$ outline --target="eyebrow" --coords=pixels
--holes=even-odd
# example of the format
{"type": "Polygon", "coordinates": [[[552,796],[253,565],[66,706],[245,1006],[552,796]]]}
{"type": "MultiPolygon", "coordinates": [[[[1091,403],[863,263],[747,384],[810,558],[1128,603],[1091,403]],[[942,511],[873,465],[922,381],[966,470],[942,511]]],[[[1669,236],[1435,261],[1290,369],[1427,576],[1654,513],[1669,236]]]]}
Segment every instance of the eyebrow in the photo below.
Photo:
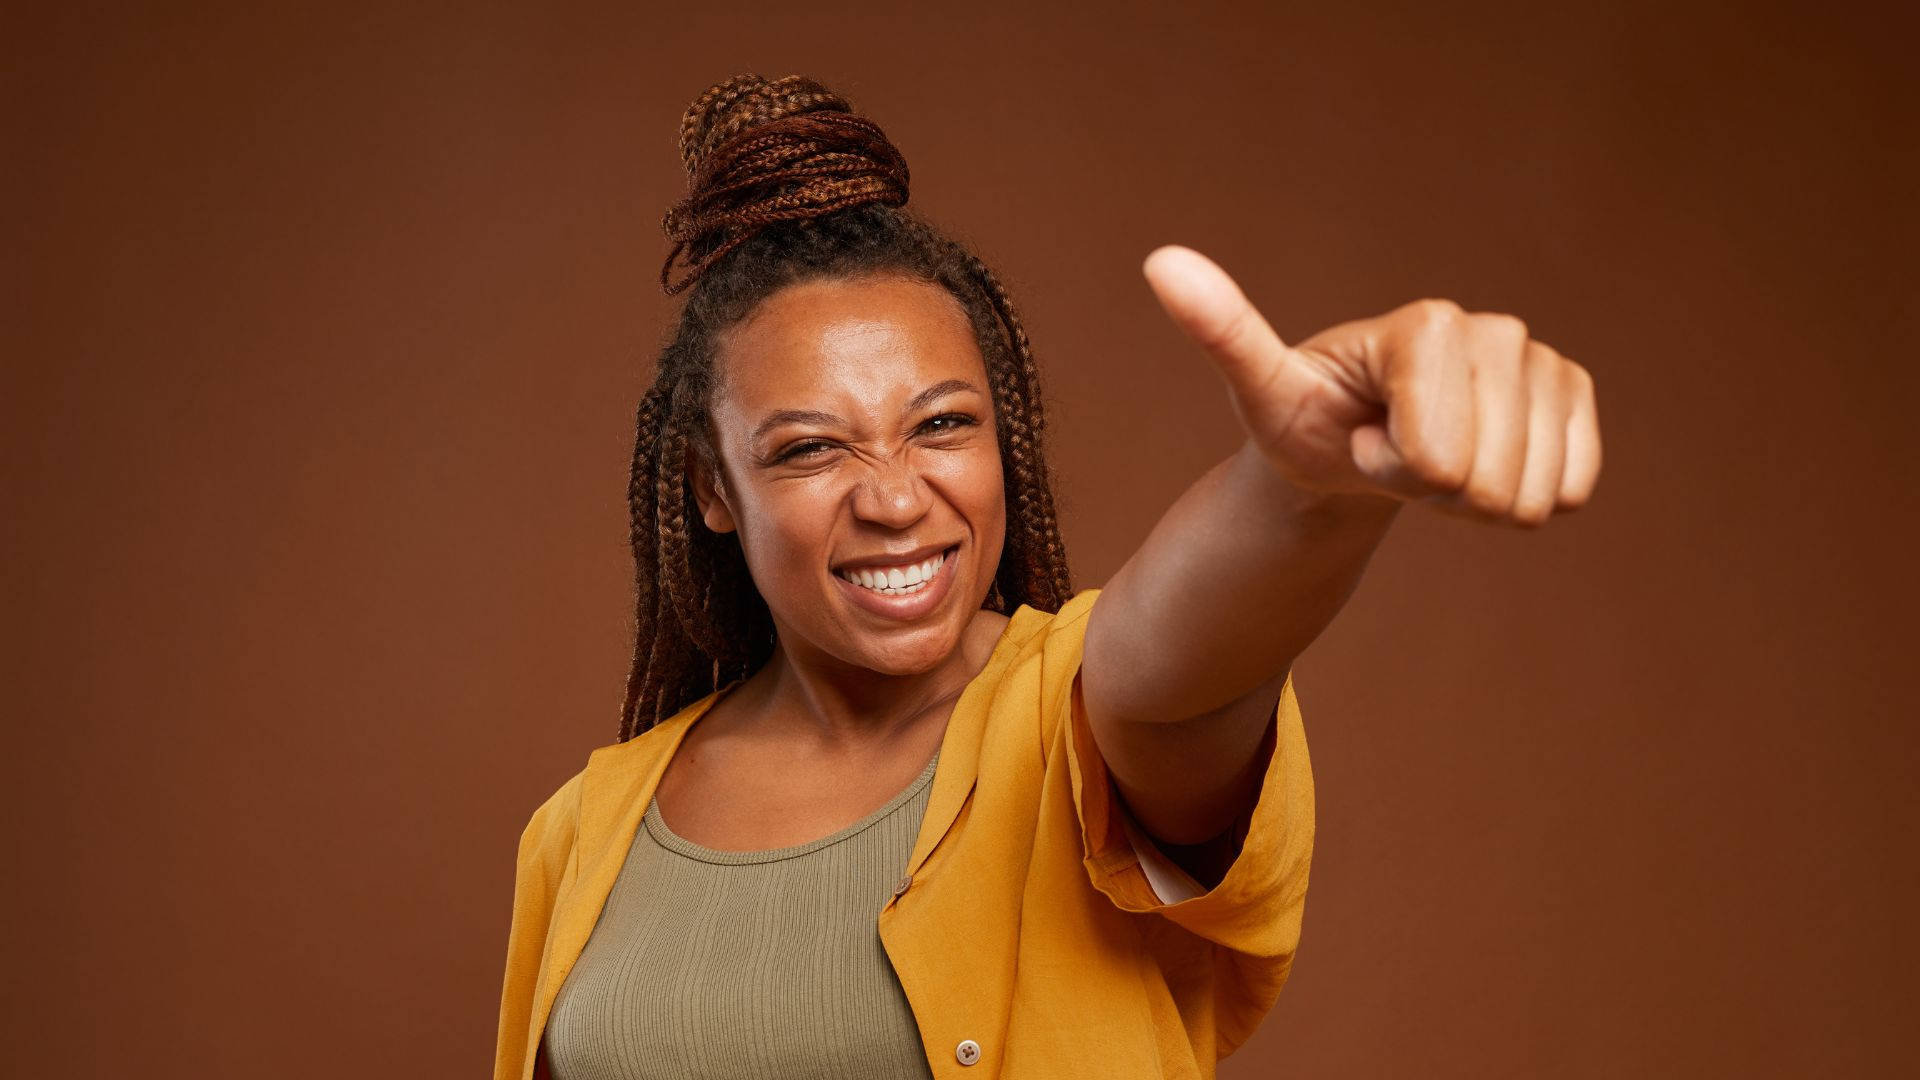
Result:
{"type": "MultiPolygon", "coordinates": [[[[817,424],[827,426],[846,423],[842,417],[824,411],[787,409],[772,412],[752,431],[751,440],[756,442],[777,426],[788,423],[817,424]]],[[[914,412],[949,394],[968,391],[979,393],[978,388],[969,381],[957,378],[944,380],[925,389],[908,402],[905,412],[914,412]]]]}

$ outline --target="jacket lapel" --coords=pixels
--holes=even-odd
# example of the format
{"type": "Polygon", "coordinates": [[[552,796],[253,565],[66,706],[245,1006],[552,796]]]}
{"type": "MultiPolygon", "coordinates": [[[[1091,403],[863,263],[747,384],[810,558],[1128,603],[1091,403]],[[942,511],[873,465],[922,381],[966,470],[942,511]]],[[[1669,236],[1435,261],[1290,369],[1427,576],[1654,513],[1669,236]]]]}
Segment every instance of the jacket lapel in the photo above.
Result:
{"type": "MultiPolygon", "coordinates": [[[[583,780],[575,852],[576,872],[557,897],[532,1020],[532,1052],[536,1056],[554,1000],[586,944],[626,860],[631,843],[669,763],[691,727],[720,696],[716,690],[633,740],[597,748],[590,753],[583,780]]],[[[990,693],[1032,629],[1028,623],[1045,615],[1023,605],[1006,626],[987,663],[961,693],[944,733],[933,788],[905,873],[915,875],[952,826],[975,786],[988,710],[979,696],[990,693]]]]}
{"type": "Polygon", "coordinates": [[[532,1012],[529,1064],[537,1059],[551,1009],[560,989],[585,946],[625,862],[628,849],[668,763],[690,727],[718,696],[716,691],[640,736],[625,742],[597,748],[590,753],[582,783],[580,810],[574,845],[574,873],[558,892],[548,932],[548,940],[532,1012]]]}
{"type": "Polygon", "coordinates": [[[1032,632],[1022,619],[1043,615],[1023,604],[1009,620],[983,669],[970,681],[955,704],[943,737],[931,794],[905,874],[910,877],[917,874],[936,846],[946,835],[976,784],[988,709],[978,696],[989,693],[1017,652],[1017,645],[1032,632]]]}

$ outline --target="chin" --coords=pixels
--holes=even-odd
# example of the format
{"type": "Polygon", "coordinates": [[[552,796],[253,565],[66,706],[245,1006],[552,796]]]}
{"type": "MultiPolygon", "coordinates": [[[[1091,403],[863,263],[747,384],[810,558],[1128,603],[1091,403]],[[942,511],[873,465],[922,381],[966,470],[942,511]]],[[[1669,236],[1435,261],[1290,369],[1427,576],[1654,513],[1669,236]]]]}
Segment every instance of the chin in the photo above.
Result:
{"type": "Polygon", "coordinates": [[[881,674],[903,676],[922,674],[937,667],[949,657],[960,642],[961,628],[943,624],[890,635],[857,634],[858,639],[850,643],[853,662],[881,674]]]}

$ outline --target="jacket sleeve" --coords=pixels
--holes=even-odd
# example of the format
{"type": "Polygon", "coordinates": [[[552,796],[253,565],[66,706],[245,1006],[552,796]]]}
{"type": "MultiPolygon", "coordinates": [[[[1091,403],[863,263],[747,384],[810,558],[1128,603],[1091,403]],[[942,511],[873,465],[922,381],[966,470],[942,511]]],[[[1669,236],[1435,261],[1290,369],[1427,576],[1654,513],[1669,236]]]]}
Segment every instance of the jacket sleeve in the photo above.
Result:
{"type": "Polygon", "coordinates": [[[1289,973],[1300,936],[1314,835],[1314,792],[1304,730],[1291,675],[1285,681],[1262,748],[1267,762],[1255,808],[1235,825],[1238,852],[1220,882],[1207,890],[1173,865],[1127,815],[1093,736],[1080,691],[1080,665],[1085,629],[1097,590],[1086,590],[1064,605],[1049,628],[1043,654],[1045,708],[1054,733],[1048,743],[1065,756],[1083,840],[1084,863],[1092,885],[1122,910],[1161,919],[1218,949],[1198,949],[1213,957],[1223,1055],[1253,1030],[1275,1001],[1289,973]]]}
{"type": "Polygon", "coordinates": [[[539,1048],[529,1046],[531,1011],[546,949],[548,931],[557,893],[572,863],[584,771],[572,777],[536,809],[521,836],[518,847],[512,911],[496,1043],[495,1080],[522,1080],[527,1060],[539,1048]]]}

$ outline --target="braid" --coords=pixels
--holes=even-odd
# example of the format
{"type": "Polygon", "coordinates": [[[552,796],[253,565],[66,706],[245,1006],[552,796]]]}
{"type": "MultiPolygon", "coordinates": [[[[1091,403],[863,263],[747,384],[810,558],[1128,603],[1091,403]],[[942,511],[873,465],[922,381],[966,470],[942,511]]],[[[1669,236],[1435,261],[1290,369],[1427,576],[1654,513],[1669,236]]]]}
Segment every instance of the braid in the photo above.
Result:
{"type": "Polygon", "coordinates": [[[989,374],[997,380],[996,400],[1007,400],[1003,454],[1014,480],[1008,485],[1014,501],[1009,519],[1020,524],[1020,555],[1007,566],[1019,568],[1027,580],[1012,584],[1021,595],[1049,598],[1052,611],[1072,595],[1063,544],[1060,538],[1049,473],[1041,446],[1045,414],[1039,392],[1039,373],[1024,326],[1005,287],[981,259],[968,253],[965,262],[973,277],[981,283],[1013,345],[1012,361],[989,374]]]}
{"type": "Polygon", "coordinates": [[[1055,612],[1073,593],[1043,446],[1044,421],[1039,372],[1026,331],[1007,290],[981,259],[905,209],[908,175],[905,161],[872,121],[856,115],[845,99],[810,79],[741,75],[708,88],[688,109],[680,128],[680,152],[690,178],[690,192],[662,221],[672,247],[660,276],[666,294],[687,293],[677,329],[639,406],[628,496],[635,570],[635,646],[621,710],[620,741],[632,739],[712,691],[747,678],[770,658],[776,641],[772,614],[752,580],[737,533],[715,534],[691,505],[690,467],[695,460],[722,475],[705,431],[720,335],[783,287],[809,280],[888,274],[939,285],[961,303],[985,362],[999,436],[1007,510],[1006,542],[984,606],[1008,615],[1022,605],[1055,612]],[[684,277],[672,283],[672,267],[685,257],[684,277]]]}
{"type": "MultiPolygon", "coordinates": [[[[639,623],[637,634],[640,641],[659,642],[663,636],[658,631],[655,604],[658,590],[656,568],[658,540],[654,494],[654,447],[658,439],[662,394],[657,387],[644,394],[639,407],[636,425],[637,432],[628,492],[630,515],[630,541],[635,559],[636,610],[639,623]]],[[[623,705],[620,742],[631,737],[634,710],[644,691],[650,664],[637,650],[628,677],[623,705]]]]}
{"type": "Polygon", "coordinates": [[[690,194],[666,212],[662,228],[674,243],[661,269],[661,286],[671,296],[692,285],[713,263],[739,246],[760,227],[775,221],[807,219],[838,210],[876,202],[897,206],[906,203],[909,174],[906,162],[874,122],[852,114],[848,102],[817,84],[795,75],[768,83],[757,76],[737,76],[701,95],[682,122],[681,154],[689,173],[690,194]],[[669,283],[673,266],[686,253],[692,260],[681,282],[669,283]]]}
{"type": "Polygon", "coordinates": [[[680,140],[681,159],[690,175],[696,171],[700,159],[716,146],[753,127],[796,114],[815,111],[835,111],[851,113],[851,105],[834,92],[802,76],[793,75],[770,81],[756,74],[737,75],[713,86],[696,100],[683,116],[680,140]]]}
{"type": "Polygon", "coordinates": [[[690,580],[693,564],[687,532],[686,482],[687,437],[682,413],[677,409],[661,443],[660,469],[656,479],[656,498],[660,508],[658,561],[669,609],[684,632],[695,639],[695,647],[705,647],[711,643],[697,639],[701,628],[693,610],[695,584],[690,580]]]}

